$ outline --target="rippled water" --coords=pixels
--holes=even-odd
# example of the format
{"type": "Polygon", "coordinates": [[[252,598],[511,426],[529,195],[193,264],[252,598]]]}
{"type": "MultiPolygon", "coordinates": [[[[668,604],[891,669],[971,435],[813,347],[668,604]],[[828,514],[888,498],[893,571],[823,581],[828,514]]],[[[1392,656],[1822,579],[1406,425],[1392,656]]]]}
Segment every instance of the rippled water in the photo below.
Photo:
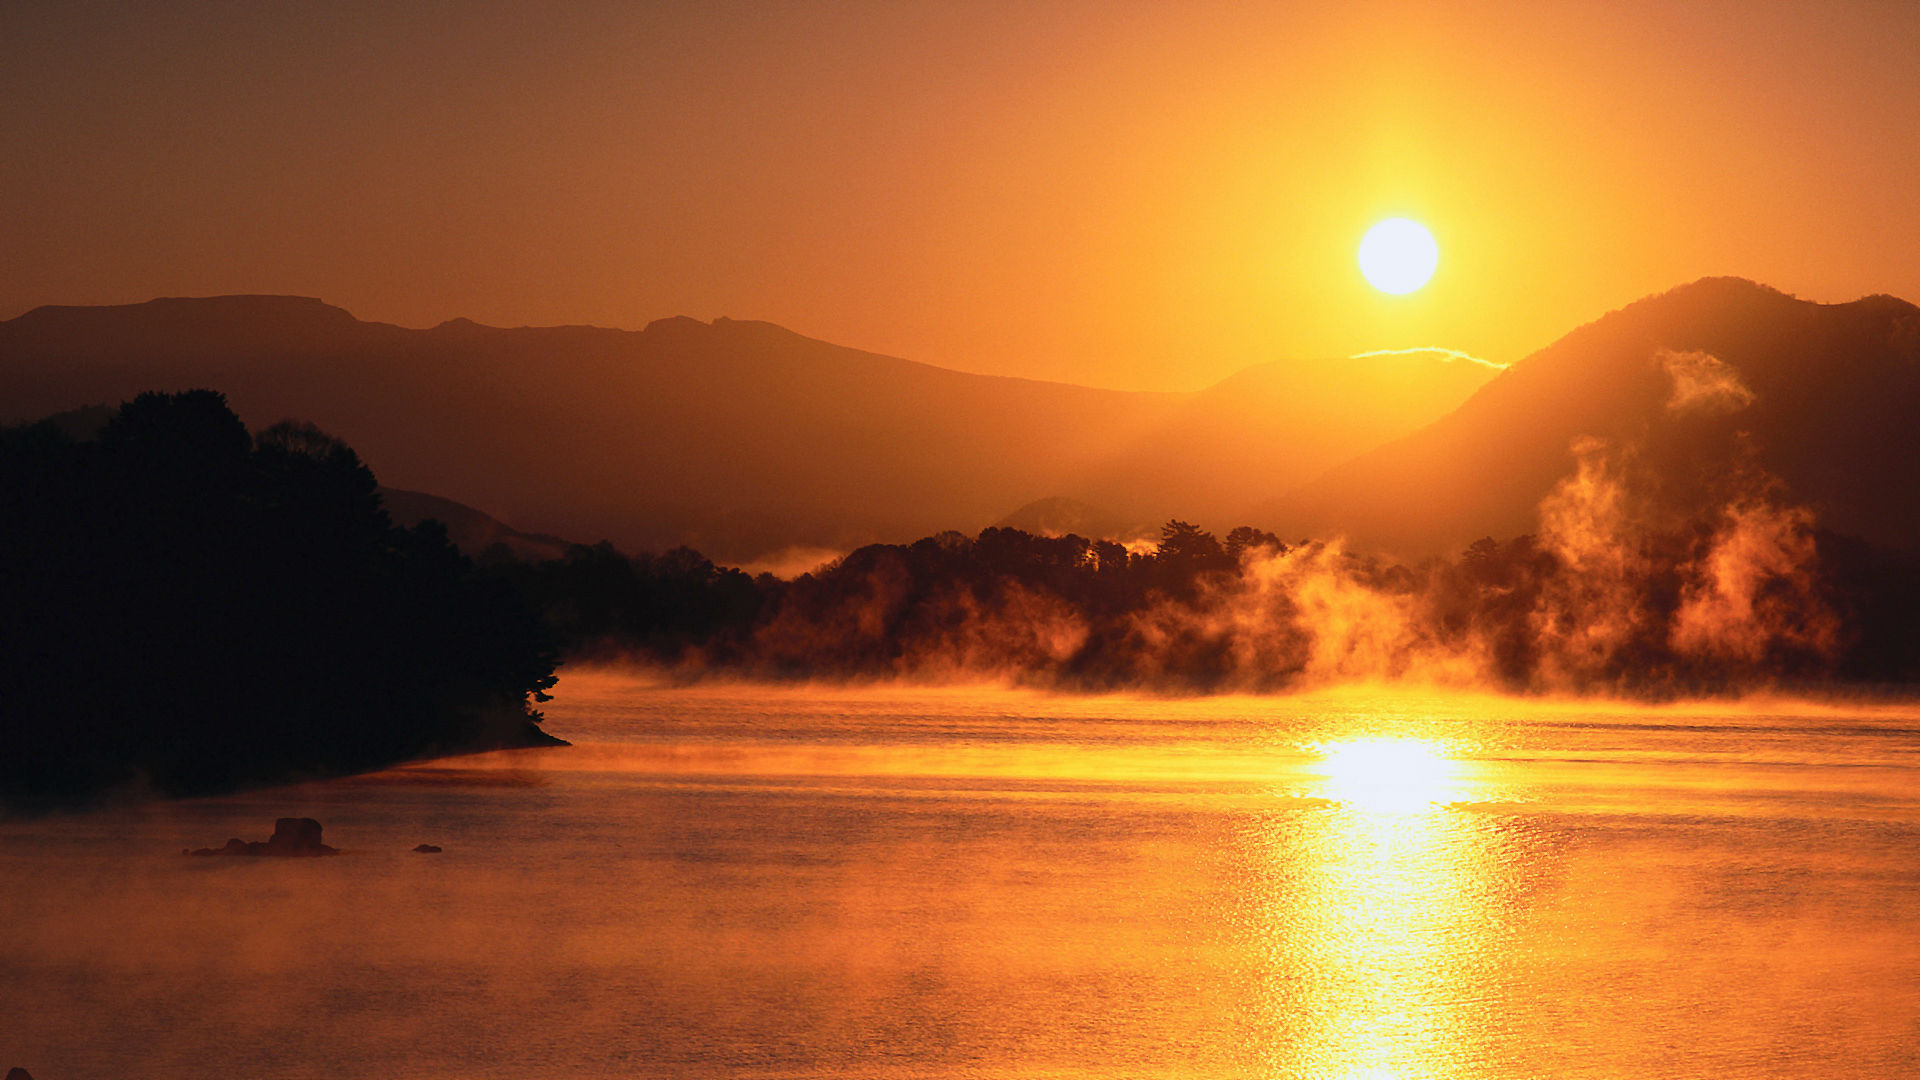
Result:
{"type": "Polygon", "coordinates": [[[1000,1077],[1907,1077],[1920,1075],[1920,711],[1791,705],[1641,709],[1366,693],[1176,701],[949,690],[658,689],[615,675],[571,676],[547,725],[579,746],[447,761],[245,796],[0,825],[0,1067],[26,1065],[39,1080],[134,1077],[1000,1077]],[[317,816],[344,857],[297,861],[181,858],[179,848],[264,837],[278,815],[317,816]]]}

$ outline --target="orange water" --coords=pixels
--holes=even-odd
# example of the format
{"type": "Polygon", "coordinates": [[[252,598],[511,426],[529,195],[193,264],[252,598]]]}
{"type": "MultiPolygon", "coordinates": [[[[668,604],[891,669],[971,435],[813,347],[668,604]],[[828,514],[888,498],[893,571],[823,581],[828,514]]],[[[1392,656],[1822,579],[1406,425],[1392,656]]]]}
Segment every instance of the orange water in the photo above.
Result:
{"type": "Polygon", "coordinates": [[[1440,697],[1379,690],[1265,699],[1057,698],[1006,690],[658,689],[619,675],[571,675],[547,725],[579,746],[463,759],[243,796],[0,825],[0,1068],[22,1064],[40,1080],[131,1077],[1192,1077],[1435,1078],[1920,1076],[1920,711],[1779,704],[1649,709],[1440,697]],[[296,861],[180,858],[179,848],[265,837],[277,815],[317,816],[342,858],[296,861]]]}

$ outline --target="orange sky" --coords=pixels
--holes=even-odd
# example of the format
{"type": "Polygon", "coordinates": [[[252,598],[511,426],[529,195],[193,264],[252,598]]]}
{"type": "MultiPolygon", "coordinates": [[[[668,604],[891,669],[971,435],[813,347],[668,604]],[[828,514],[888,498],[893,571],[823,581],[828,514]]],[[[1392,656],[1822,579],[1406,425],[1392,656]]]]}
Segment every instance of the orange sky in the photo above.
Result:
{"type": "Polygon", "coordinates": [[[160,296],[275,291],[320,296],[363,317],[423,327],[459,315],[498,325],[580,323],[636,327],[667,314],[767,319],[836,342],[959,368],[1134,388],[1192,389],[1254,361],[1433,343],[1507,362],[1634,298],[1707,274],[1739,274],[1824,302],[1881,291],[1920,300],[1920,8],[1901,0],[1853,3],[1067,4],[685,4],[451,5],[0,5],[0,318],[43,303],[120,303],[160,296]],[[1353,251],[1367,224],[1396,214],[1426,222],[1443,252],[1433,284],[1405,299],[1374,294],[1357,272],[1353,251]]]}

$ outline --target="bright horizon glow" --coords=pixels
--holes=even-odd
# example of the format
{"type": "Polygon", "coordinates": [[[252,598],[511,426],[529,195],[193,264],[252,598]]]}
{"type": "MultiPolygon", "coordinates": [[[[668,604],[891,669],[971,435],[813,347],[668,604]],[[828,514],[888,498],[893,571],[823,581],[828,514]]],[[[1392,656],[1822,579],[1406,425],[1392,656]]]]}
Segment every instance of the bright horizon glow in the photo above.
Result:
{"type": "Polygon", "coordinates": [[[1387,356],[1431,355],[1438,356],[1448,361],[1464,361],[1499,370],[1505,370],[1511,365],[1486,359],[1461,350],[1437,346],[1419,346],[1407,348],[1375,349],[1349,354],[1348,359],[1362,359],[1387,356]]]}
{"type": "Polygon", "coordinates": [[[545,18],[508,5],[367,5],[347,20],[325,5],[128,5],[106,19],[78,4],[0,5],[0,100],[33,103],[0,112],[0,216],[6,241],[0,319],[49,305],[140,303],[156,297],[268,293],[318,297],[365,320],[426,329],[458,316],[488,325],[641,327],[672,315],[766,320],[815,339],[962,371],[1134,390],[1197,391],[1260,359],[1328,358],[1376,345],[1434,341],[1498,361],[1517,361],[1609,311],[1708,275],[1740,275],[1822,303],[1881,293],[1920,300],[1920,201],[1911,198],[1913,160],[1920,160],[1919,5],[1532,4],[1495,0],[1459,5],[1117,4],[1100,19],[1074,4],[565,4],[545,18]],[[1402,213],[1447,236],[1447,273],[1400,301],[1349,268],[1365,228],[1402,213]]]}
{"type": "Polygon", "coordinates": [[[1419,223],[1407,218],[1390,218],[1378,223],[1367,232],[1359,247],[1358,260],[1363,276],[1379,291],[1402,296],[1419,289],[1432,278],[1438,262],[1438,246],[1429,230],[1419,223]]]}

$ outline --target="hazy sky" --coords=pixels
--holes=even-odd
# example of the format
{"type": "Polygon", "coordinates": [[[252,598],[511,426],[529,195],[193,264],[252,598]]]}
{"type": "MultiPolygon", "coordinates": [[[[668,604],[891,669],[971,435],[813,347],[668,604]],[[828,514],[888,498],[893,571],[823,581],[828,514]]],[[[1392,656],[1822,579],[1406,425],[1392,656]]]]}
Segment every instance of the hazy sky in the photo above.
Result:
{"type": "Polygon", "coordinates": [[[581,323],[635,327],[667,314],[767,319],[827,340],[954,367],[1125,387],[1191,389],[1253,361],[1433,344],[1509,362],[1628,300],[1708,274],[1739,274],[1824,302],[1883,292],[1920,300],[1920,5],[1903,0],[1863,3],[1086,3],[77,4],[0,2],[0,318],[46,303],[122,303],[160,296],[272,291],[318,296],[367,318],[423,327],[459,315],[498,325],[581,323]],[[1440,240],[1442,265],[1431,285],[1407,298],[1376,295],[1358,274],[1353,253],[1367,225],[1392,214],[1423,220],[1440,240]]]}

